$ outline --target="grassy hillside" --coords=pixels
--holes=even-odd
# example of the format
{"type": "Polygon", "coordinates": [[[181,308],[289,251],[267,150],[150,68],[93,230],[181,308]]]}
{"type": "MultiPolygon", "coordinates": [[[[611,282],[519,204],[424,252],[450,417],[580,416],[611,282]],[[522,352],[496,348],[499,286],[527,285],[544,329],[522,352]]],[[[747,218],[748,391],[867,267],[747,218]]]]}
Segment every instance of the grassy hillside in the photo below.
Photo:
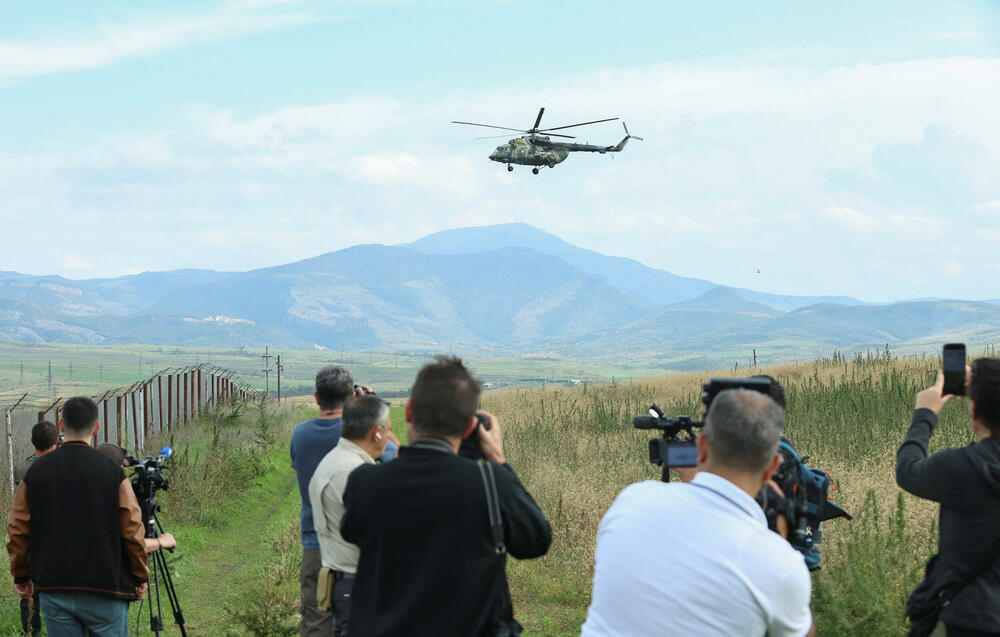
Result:
{"type": "MultiPolygon", "coordinates": [[[[936,536],[934,505],[899,493],[893,477],[895,451],[908,424],[915,392],[929,384],[939,363],[934,359],[897,359],[882,355],[767,368],[788,390],[789,405],[786,434],[812,465],[829,470],[837,482],[836,501],[855,515],[855,521],[836,520],[824,525],[823,570],[813,576],[813,606],[821,635],[901,635],[906,633],[901,614],[905,597],[916,582],[936,536]]],[[[298,559],[298,496],[287,456],[288,435],[294,422],[311,415],[308,408],[285,407],[276,412],[245,409],[237,418],[226,411],[176,434],[176,490],[162,497],[164,524],[179,538],[180,548],[169,558],[191,634],[295,635],[298,559]]],[[[670,377],[583,387],[516,389],[486,394],[482,406],[497,413],[503,427],[508,459],[553,524],[554,541],[548,556],[529,561],[510,560],[508,569],[517,615],[531,635],[577,635],[588,608],[597,525],[616,495],[630,482],[658,478],[658,469],[646,462],[649,433],[631,429],[631,418],[656,401],[670,415],[699,415],[700,387],[709,374],[680,374],[670,377]]],[[[947,405],[931,447],[966,444],[971,437],[962,403],[947,405]]],[[[9,586],[0,588],[0,635],[15,634],[17,603],[9,586]]],[[[405,440],[400,407],[393,408],[394,430],[405,440]]],[[[148,615],[145,610],[137,622],[148,633],[148,615]]],[[[167,618],[168,634],[178,634],[167,618]]],[[[651,545],[647,550],[670,550],[651,545]]]]}

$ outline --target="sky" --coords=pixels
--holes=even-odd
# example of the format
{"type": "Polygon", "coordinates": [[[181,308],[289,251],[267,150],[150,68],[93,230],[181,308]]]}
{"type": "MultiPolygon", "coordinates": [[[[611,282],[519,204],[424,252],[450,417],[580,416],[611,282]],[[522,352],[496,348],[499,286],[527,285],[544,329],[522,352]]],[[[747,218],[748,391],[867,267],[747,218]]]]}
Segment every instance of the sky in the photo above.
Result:
{"type": "MultiPolygon", "coordinates": [[[[851,296],[876,303],[908,298],[1000,299],[1000,3],[927,1],[645,2],[474,0],[429,2],[232,0],[225,2],[80,2],[5,3],[0,15],[0,270],[90,278],[180,268],[243,270],[289,262],[362,243],[400,244],[443,229],[523,221],[585,248],[719,283],[777,293],[851,296]],[[528,128],[542,105],[548,126],[620,116],[639,137],[617,156],[578,154],[536,176],[523,166],[511,173],[486,158],[500,140],[474,140],[489,131],[449,123],[458,120],[528,128]]],[[[612,145],[624,136],[619,121],[577,129],[579,141],[612,145]]]]}

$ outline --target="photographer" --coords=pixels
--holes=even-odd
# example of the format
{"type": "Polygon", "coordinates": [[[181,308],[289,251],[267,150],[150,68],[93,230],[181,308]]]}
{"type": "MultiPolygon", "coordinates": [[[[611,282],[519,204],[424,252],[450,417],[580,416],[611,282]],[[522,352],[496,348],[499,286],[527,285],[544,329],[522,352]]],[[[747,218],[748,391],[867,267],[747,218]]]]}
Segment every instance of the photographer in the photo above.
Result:
{"type": "Polygon", "coordinates": [[[346,511],[341,523],[342,538],[359,546],[361,552],[352,594],[350,637],[405,635],[411,637],[518,635],[520,627],[514,619],[505,577],[506,552],[520,559],[542,556],[552,542],[550,525],[505,460],[500,426],[495,417],[479,411],[490,427],[479,424],[476,412],[481,386],[456,357],[441,357],[418,372],[406,409],[410,445],[401,449],[399,458],[389,464],[360,466],[349,476],[343,499],[346,511]],[[487,460],[482,463],[457,455],[462,440],[478,431],[480,449],[487,460]],[[491,524],[492,503],[498,503],[500,519],[491,524]],[[493,475],[495,492],[483,485],[493,475]],[[487,501],[487,493],[496,494],[496,500],[487,501]]]}
{"type": "MultiPolygon", "coordinates": [[[[177,544],[175,537],[169,533],[163,533],[156,537],[144,537],[145,551],[148,554],[163,549],[169,550],[176,548],[177,544]]],[[[120,447],[112,443],[102,443],[97,446],[97,450],[103,454],[109,457],[122,467],[129,467],[129,462],[124,450],[120,447]]]]}
{"type": "Polygon", "coordinates": [[[617,497],[602,521],[598,532],[592,601],[582,633],[585,637],[608,636],[634,637],[668,635],[746,635],[774,637],[812,635],[814,630],[809,604],[811,582],[801,555],[778,535],[770,531],[763,511],[753,498],[782,462],[777,450],[785,412],[769,397],[757,391],[733,389],[720,392],[711,403],[702,433],[697,436],[698,472],[689,483],[644,482],[629,486],[617,497]]]}
{"type": "Polygon", "coordinates": [[[896,478],[900,487],[916,496],[940,503],[938,553],[927,564],[924,580],[918,585],[907,602],[907,614],[911,619],[911,635],[929,635],[938,621],[944,622],[948,637],[1000,635],[1000,471],[1000,359],[980,358],[974,362],[967,376],[970,426],[976,442],[966,447],[944,449],[928,457],[928,442],[937,424],[937,415],[952,396],[943,394],[944,374],[940,371],[934,385],[918,393],[912,422],[897,456],[896,478]]]}
{"type": "Polygon", "coordinates": [[[345,541],[340,534],[340,522],[344,514],[343,493],[348,477],[353,470],[364,464],[375,464],[375,460],[381,456],[387,444],[390,425],[390,409],[388,403],[373,395],[367,395],[349,400],[343,411],[343,425],[340,439],[336,447],[325,456],[318,466],[310,482],[309,491],[314,517],[314,524],[319,541],[323,568],[329,577],[319,577],[318,601],[324,600],[320,608],[333,606],[335,617],[333,634],[340,637],[347,635],[352,587],[360,553],[357,546],[345,541]]]}
{"type": "MultiPolygon", "coordinates": [[[[301,499],[300,523],[303,552],[300,570],[301,604],[300,637],[328,637],[333,631],[333,614],[329,611],[321,611],[317,606],[317,577],[322,566],[319,543],[314,527],[312,509],[309,496],[309,483],[320,461],[337,445],[341,435],[343,406],[350,397],[374,394],[370,388],[355,385],[350,372],[343,367],[330,365],[317,372],[314,396],[320,411],[319,417],[298,423],[294,429],[290,444],[291,463],[295,471],[301,499]]],[[[382,457],[384,461],[395,457],[398,446],[390,431],[388,435],[390,441],[382,457]]]]}
{"type": "Polygon", "coordinates": [[[119,465],[90,446],[100,427],[96,403],[85,397],[74,397],[65,403],[59,424],[66,436],[63,446],[39,458],[32,464],[18,488],[9,516],[7,545],[16,591],[22,596],[30,596],[36,586],[40,593],[40,603],[49,635],[81,634],[85,628],[96,634],[128,636],[128,602],[145,596],[148,572],[144,547],[144,530],[141,512],[130,484],[119,465]]]}

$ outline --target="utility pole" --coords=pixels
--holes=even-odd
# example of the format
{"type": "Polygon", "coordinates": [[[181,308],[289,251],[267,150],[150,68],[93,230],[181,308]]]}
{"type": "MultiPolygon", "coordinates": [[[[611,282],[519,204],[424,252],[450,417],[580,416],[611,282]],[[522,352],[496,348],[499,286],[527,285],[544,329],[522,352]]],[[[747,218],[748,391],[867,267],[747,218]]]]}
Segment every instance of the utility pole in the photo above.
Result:
{"type": "Polygon", "coordinates": [[[261,356],[262,360],[262,371],[265,376],[265,400],[269,395],[269,375],[270,369],[269,362],[272,357],[269,353],[269,349],[266,345],[265,350],[265,354],[261,356]]]}
{"type": "Polygon", "coordinates": [[[102,359],[99,363],[99,374],[100,380],[103,384],[104,379],[103,376],[103,361],[102,359]]]}
{"type": "Polygon", "coordinates": [[[11,414],[20,404],[26,398],[27,392],[17,402],[13,407],[5,411],[5,420],[7,440],[7,455],[9,471],[9,479],[10,493],[14,494],[14,470],[13,447],[13,432],[11,414]]]}
{"type": "Polygon", "coordinates": [[[24,385],[24,366],[23,361],[20,361],[20,368],[19,385],[22,386],[24,385]]]}
{"type": "Polygon", "coordinates": [[[48,362],[48,388],[50,392],[54,392],[52,382],[52,370],[51,359],[48,362]]]}
{"type": "Polygon", "coordinates": [[[73,375],[73,365],[71,361],[68,366],[68,368],[69,378],[72,379],[73,375]]]}
{"type": "Polygon", "coordinates": [[[280,355],[278,355],[276,359],[277,388],[277,399],[280,404],[281,398],[281,374],[283,367],[281,363],[280,355]]]}

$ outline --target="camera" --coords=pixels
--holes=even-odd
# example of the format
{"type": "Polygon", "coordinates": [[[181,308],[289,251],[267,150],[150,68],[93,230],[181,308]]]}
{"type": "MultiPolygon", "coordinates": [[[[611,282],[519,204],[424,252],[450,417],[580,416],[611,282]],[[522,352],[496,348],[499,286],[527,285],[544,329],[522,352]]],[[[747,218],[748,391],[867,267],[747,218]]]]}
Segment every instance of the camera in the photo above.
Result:
{"type": "Polygon", "coordinates": [[[470,435],[461,441],[458,453],[459,456],[478,461],[486,459],[481,449],[478,426],[480,423],[485,428],[490,430],[490,423],[487,417],[478,413],[476,415],[477,422],[477,426],[470,435]]]}
{"type": "MultiPolygon", "coordinates": [[[[658,429],[661,433],[661,438],[649,440],[649,459],[652,464],[663,467],[662,481],[669,482],[669,468],[674,467],[692,467],[697,465],[697,453],[694,428],[704,427],[704,421],[697,421],[689,416],[667,417],[659,406],[653,404],[649,410],[649,415],[636,416],[633,420],[633,426],[638,429],[658,429]]],[[[762,378],[713,378],[702,386],[703,392],[702,399],[706,412],[714,399],[721,391],[732,389],[748,389],[767,394],[771,385],[771,380],[762,378]]]]}
{"type": "MultiPolygon", "coordinates": [[[[809,570],[818,570],[820,558],[819,547],[822,541],[821,522],[839,517],[853,518],[827,497],[833,483],[829,473],[821,469],[810,468],[805,464],[809,457],[801,457],[783,436],[779,443],[778,451],[782,456],[782,463],[771,479],[781,489],[783,496],[767,484],[755,499],[764,512],[771,530],[776,531],[779,517],[784,516],[788,525],[788,540],[792,547],[801,553],[809,570]]],[[[697,452],[694,441],[694,428],[705,426],[703,421],[695,421],[690,416],[666,417],[658,406],[652,405],[649,415],[635,416],[633,426],[639,429],[657,429],[662,432],[661,438],[650,440],[650,462],[663,468],[662,481],[669,482],[669,467],[691,467],[697,465],[697,452]]],[[[713,378],[703,386],[702,402],[707,412],[713,400],[720,392],[731,389],[748,389],[771,395],[773,381],[766,377],[745,378],[713,378]]]]}
{"type": "Polygon", "coordinates": [[[168,446],[163,448],[155,458],[150,456],[140,460],[133,457],[126,457],[127,464],[134,469],[131,483],[141,506],[152,502],[154,493],[158,490],[166,490],[169,486],[169,482],[164,473],[165,463],[172,455],[172,448],[168,446]]]}

